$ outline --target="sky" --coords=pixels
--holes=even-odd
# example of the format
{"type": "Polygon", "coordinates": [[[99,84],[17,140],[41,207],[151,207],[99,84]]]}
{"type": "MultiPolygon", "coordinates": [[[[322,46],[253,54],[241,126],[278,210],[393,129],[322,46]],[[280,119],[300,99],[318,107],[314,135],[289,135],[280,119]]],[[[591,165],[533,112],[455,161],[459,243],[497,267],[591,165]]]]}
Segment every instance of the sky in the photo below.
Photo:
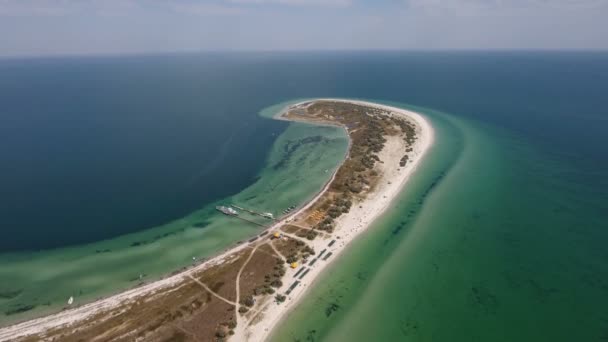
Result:
{"type": "Polygon", "coordinates": [[[380,50],[553,49],[608,49],[608,0],[0,0],[0,56],[95,55],[193,51],[256,50],[272,51],[311,50],[380,50]]]}

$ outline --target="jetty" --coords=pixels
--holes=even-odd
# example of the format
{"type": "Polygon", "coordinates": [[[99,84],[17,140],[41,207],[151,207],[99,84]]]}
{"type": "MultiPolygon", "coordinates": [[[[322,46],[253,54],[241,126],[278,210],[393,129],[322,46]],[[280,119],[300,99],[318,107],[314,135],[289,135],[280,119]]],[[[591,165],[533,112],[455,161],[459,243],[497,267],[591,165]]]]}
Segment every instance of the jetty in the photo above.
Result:
{"type": "Polygon", "coordinates": [[[233,217],[244,221],[252,224],[266,228],[270,228],[269,227],[261,223],[256,222],[252,220],[245,218],[241,216],[233,216],[233,217]]]}
{"type": "Polygon", "coordinates": [[[272,213],[268,212],[263,213],[259,212],[249,209],[238,206],[234,204],[231,204],[230,206],[236,209],[247,212],[253,215],[259,216],[267,219],[274,220],[274,217],[272,213]]]}

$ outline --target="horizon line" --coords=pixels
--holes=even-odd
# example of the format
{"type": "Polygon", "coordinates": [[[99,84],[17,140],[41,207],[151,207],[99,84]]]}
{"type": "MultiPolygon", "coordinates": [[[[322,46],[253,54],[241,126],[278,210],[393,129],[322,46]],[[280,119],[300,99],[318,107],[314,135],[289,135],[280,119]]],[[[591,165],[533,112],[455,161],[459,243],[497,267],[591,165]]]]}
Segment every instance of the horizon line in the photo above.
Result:
{"type": "Polygon", "coordinates": [[[69,53],[31,54],[12,54],[4,55],[0,54],[0,60],[43,59],[82,58],[87,58],[104,57],[108,58],[127,57],[144,57],[207,54],[259,54],[272,53],[283,54],[306,53],[418,53],[467,53],[471,52],[484,53],[505,53],[509,52],[530,53],[608,53],[608,48],[462,48],[454,49],[448,48],[426,49],[414,48],[410,49],[372,48],[362,49],[350,48],[324,49],[219,49],[197,50],[181,50],[167,51],[115,52],[69,53]]]}

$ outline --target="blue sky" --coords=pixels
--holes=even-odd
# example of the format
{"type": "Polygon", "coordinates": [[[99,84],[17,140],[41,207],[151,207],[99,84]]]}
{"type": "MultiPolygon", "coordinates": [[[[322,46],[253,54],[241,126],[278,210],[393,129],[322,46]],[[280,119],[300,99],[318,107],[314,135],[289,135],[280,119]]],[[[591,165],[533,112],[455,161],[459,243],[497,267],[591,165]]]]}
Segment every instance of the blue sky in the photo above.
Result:
{"type": "Polygon", "coordinates": [[[315,0],[0,0],[0,56],[94,54],[123,54],[156,52],[219,50],[425,49],[608,49],[608,0],[315,0]]]}

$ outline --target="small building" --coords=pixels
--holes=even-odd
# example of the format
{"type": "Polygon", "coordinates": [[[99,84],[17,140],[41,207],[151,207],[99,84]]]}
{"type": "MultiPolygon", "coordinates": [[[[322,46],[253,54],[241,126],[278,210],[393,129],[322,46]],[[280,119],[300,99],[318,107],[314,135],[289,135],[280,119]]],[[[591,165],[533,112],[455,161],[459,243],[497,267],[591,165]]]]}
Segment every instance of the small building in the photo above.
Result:
{"type": "Polygon", "coordinates": [[[278,232],[275,232],[273,235],[274,238],[279,239],[281,236],[282,235],[278,232]]]}

